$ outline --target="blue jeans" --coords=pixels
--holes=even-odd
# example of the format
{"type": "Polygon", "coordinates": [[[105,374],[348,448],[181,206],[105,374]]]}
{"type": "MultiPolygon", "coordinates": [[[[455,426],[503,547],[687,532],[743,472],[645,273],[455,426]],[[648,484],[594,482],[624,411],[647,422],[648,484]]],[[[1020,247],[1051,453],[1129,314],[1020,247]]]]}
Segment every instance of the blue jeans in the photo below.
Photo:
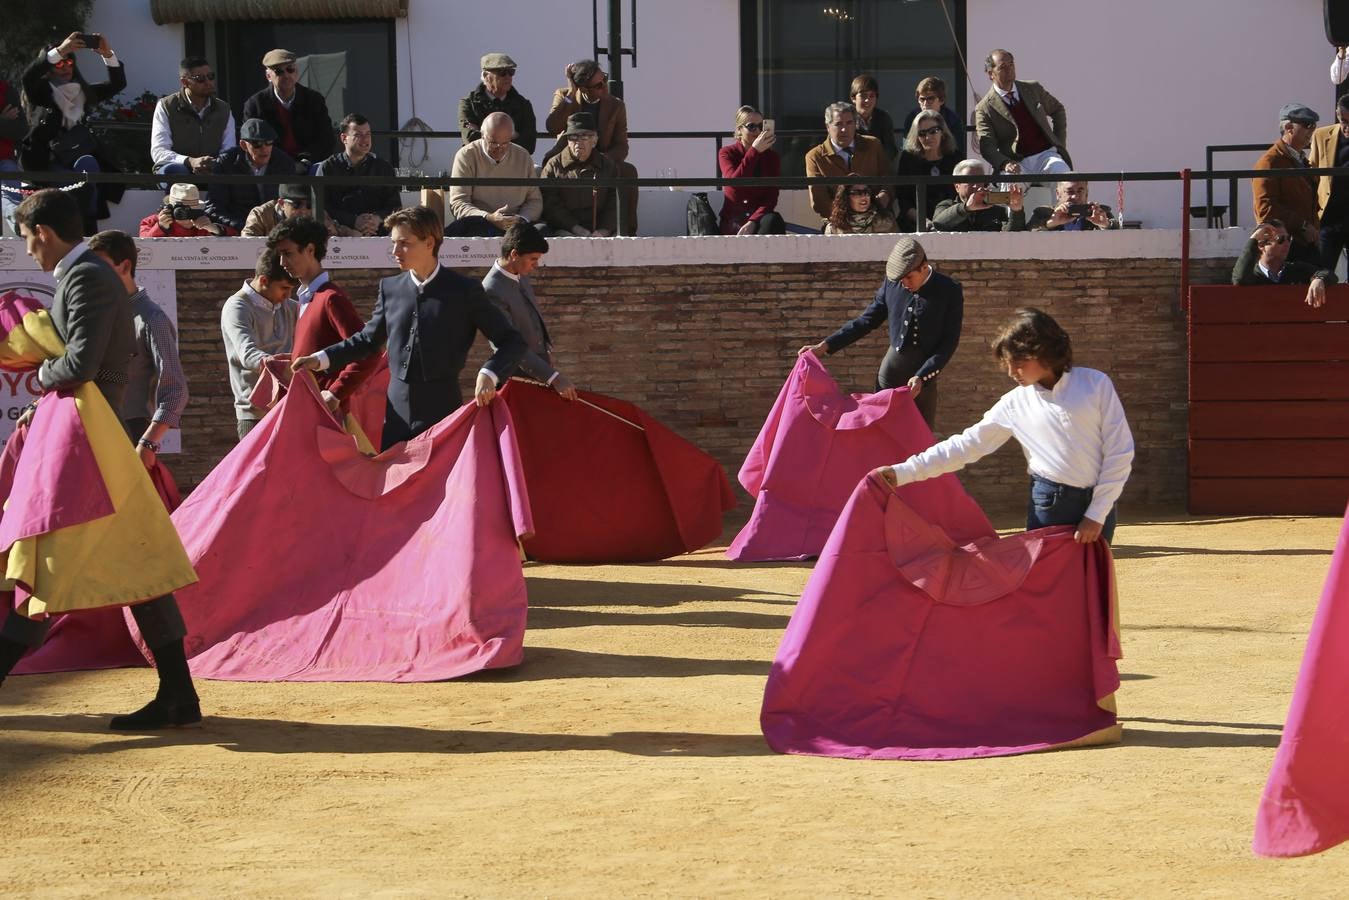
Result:
{"type": "MultiPolygon", "coordinates": [[[[183,163],[169,163],[162,166],[155,166],[154,169],[155,174],[173,175],[182,174],[188,175],[192,174],[190,167],[183,163]]],[[[160,183],[160,189],[167,193],[174,182],[170,181],[160,183]]]]}
{"type": "MultiPolygon", "coordinates": [[[[0,217],[13,228],[13,212],[21,200],[19,192],[20,184],[18,180],[5,180],[0,182],[0,217]]],[[[0,172],[19,172],[20,168],[16,160],[8,159],[0,161],[0,172]]]]}
{"type": "MultiPolygon", "coordinates": [[[[1027,507],[1027,530],[1056,525],[1077,525],[1085,515],[1090,505],[1094,489],[1066,486],[1032,474],[1030,496],[1027,507]]],[[[1103,524],[1102,536],[1108,543],[1112,541],[1116,523],[1116,512],[1112,507],[1103,524]]]]}

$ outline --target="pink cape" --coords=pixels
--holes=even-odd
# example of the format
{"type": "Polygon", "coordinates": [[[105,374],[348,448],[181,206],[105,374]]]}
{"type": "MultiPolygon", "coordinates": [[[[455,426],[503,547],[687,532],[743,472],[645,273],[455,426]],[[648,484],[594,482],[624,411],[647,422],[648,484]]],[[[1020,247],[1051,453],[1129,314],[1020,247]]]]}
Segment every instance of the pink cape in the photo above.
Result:
{"type": "Polygon", "coordinates": [[[1114,620],[1113,565],[1105,543],[1076,544],[1070,527],[1047,528],[1003,538],[985,537],[961,547],[876,479],[859,482],[825,547],[784,634],[765,689],[760,725],[769,745],[779,752],[842,757],[935,760],[1004,755],[1076,744],[1119,740],[1113,696],[1120,683],[1115,660],[1121,656],[1114,620]]]}
{"type": "MultiPolygon", "coordinates": [[[[845,395],[815,354],[800,354],[739,473],[739,481],[756,502],[750,519],[728,548],[727,557],[742,561],[785,560],[818,556],[858,481],[874,468],[899,462],[931,446],[934,437],[914,405],[909,389],[901,388],[870,394],[845,395]]],[[[962,541],[994,533],[978,506],[965,492],[954,473],[906,487],[905,500],[962,541]]]]}
{"type": "MultiPolygon", "coordinates": [[[[348,400],[346,407],[376,450],[381,442],[390,376],[386,354],[381,351],[378,363],[367,378],[363,380],[348,400]]],[[[249,399],[254,406],[263,410],[269,410],[285,396],[291,376],[289,356],[273,358],[265,363],[249,399]]]]}
{"type": "Polygon", "coordinates": [[[1278,751],[1257,811],[1253,848],[1257,855],[1272,857],[1295,857],[1321,852],[1349,839],[1349,728],[1345,700],[1349,692],[1349,518],[1347,514],[1309,636],[1278,751]]]}
{"type": "Polygon", "coordinates": [[[536,534],[523,545],[530,559],[546,562],[601,563],[654,561],[696,550],[721,536],[723,513],[736,501],[720,463],[628,402],[580,390],[578,400],[568,402],[550,388],[512,378],[500,393],[511,411],[530,494],[536,534]]]}
{"type": "Polygon", "coordinates": [[[312,378],[297,378],[285,398],[200,484],[173,517],[201,581],[177,594],[188,628],[187,649],[194,675],[227,680],[370,681],[430,681],[520,663],[528,603],[517,541],[533,529],[509,411],[503,403],[463,407],[428,431],[373,458],[362,456],[321,402],[312,378]]]}

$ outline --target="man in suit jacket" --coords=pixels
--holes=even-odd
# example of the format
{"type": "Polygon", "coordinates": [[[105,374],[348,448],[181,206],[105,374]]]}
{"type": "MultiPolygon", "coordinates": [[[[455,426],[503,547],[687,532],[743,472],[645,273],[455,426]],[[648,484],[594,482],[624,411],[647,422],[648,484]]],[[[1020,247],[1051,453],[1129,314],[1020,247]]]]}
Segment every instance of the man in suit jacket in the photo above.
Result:
{"type": "Polygon", "coordinates": [[[991,52],[985,60],[985,69],[993,85],[977,105],[974,116],[979,153],[998,171],[1014,174],[1062,173],[1071,171],[1072,163],[1068,152],[1066,111],[1062,103],[1037,82],[1016,80],[1015,62],[1011,53],[1001,48],[991,52]]]}
{"type": "MultiPolygon", "coordinates": [[[[1338,265],[1339,257],[1349,246],[1349,176],[1320,176],[1318,181],[1317,200],[1320,221],[1319,244],[1322,266],[1333,269],[1338,265]]],[[[1337,103],[1335,123],[1317,129],[1312,133],[1309,164],[1312,168],[1336,168],[1349,171],[1349,93],[1345,93],[1337,103]]]]}
{"type": "Polygon", "coordinates": [[[845,348],[888,321],[889,345],[878,374],[876,391],[907,386],[912,393],[915,404],[930,428],[934,426],[937,403],[936,379],[949,362],[958,345],[963,321],[963,289],[958,282],[935,271],[920,244],[906,235],[900,238],[887,259],[885,280],[864,312],[819,343],[802,347],[800,353],[810,351],[821,357],[845,348]]]}
{"type": "Polygon", "coordinates": [[[269,86],[249,97],[243,107],[243,119],[259,118],[268,122],[279,135],[279,145],[287,154],[307,165],[319,163],[336,151],[336,142],[334,125],[322,94],[298,83],[297,57],[292,51],[277,48],[267,52],[262,61],[269,86]]]}
{"type": "MultiPolygon", "coordinates": [[[[294,336],[292,352],[296,357],[311,355],[328,346],[338,343],[363,330],[365,323],[344,291],[331,280],[322,265],[329,236],[326,228],[311,216],[292,216],[279,224],[268,234],[267,247],[275,251],[286,271],[300,283],[295,296],[299,304],[299,315],[294,336]]],[[[321,374],[318,379],[323,399],[333,411],[346,408],[351,396],[379,365],[378,354],[350,363],[339,371],[321,374]]]]}
{"type": "MultiPolygon", "coordinates": [[[[840,177],[852,174],[867,176],[881,176],[893,174],[880,139],[857,133],[857,117],[855,107],[849,102],[839,100],[825,109],[826,140],[806,153],[805,168],[807,177],[840,177]]],[[[809,189],[812,209],[822,218],[822,225],[830,218],[834,197],[838,190],[837,186],[813,186],[809,189]]],[[[873,202],[883,210],[889,210],[893,203],[892,189],[882,188],[873,202]]]]}
{"type": "Polygon", "coordinates": [[[207,217],[239,234],[247,223],[248,216],[255,207],[277,198],[280,183],[288,181],[291,175],[297,174],[297,163],[286,152],[275,146],[277,135],[267,122],[254,118],[245,121],[241,127],[239,146],[223,153],[214,168],[216,174],[258,175],[275,175],[277,181],[270,183],[212,185],[206,205],[207,217]]]}
{"type": "Polygon", "coordinates": [[[529,276],[533,272],[548,249],[547,241],[533,226],[526,223],[517,223],[508,229],[501,243],[500,255],[481,283],[490,301],[501,310],[524,341],[527,348],[515,369],[518,373],[546,384],[569,401],[576,399],[576,389],[571,381],[554,367],[551,341],[537,304],[529,276]]]}
{"type": "Polygon", "coordinates": [[[1332,269],[1318,267],[1309,263],[1289,259],[1290,240],[1287,230],[1281,221],[1273,219],[1258,226],[1248,240],[1233,268],[1232,283],[1239,286],[1255,286],[1276,284],[1309,285],[1303,302],[1314,308],[1322,306],[1326,298],[1326,286],[1338,282],[1332,269]]]}
{"type": "Polygon", "coordinates": [[[327,371],[376,354],[387,346],[391,376],[381,450],[419,435],[456,410],[462,404],[458,378],[477,334],[480,330],[497,349],[478,372],[474,399],[480,407],[491,402],[501,381],[506,379],[525,351],[525,342],[496,307],[488,300],[480,284],[441,267],[436,256],[443,241],[439,220],[433,211],[421,206],[398,210],[387,218],[393,255],[403,274],[381,280],[374,314],[361,332],[314,354],[296,358],[293,370],[327,371]]]}
{"type": "MultiPolygon", "coordinates": [[[[52,322],[65,344],[64,355],[44,361],[37,373],[43,391],[70,389],[93,381],[115,412],[120,409],[134,347],[132,312],[127,291],[117,273],[82,240],[82,219],[77,201],[66,192],[47,188],[35,193],[18,207],[14,216],[28,253],[44,271],[53,272],[57,285],[50,313],[52,322]]],[[[131,606],[131,611],[152,654],[160,678],[157,697],[136,713],[112,718],[111,727],[120,730],[143,730],[197,724],[201,719],[200,707],[184,653],[185,627],[172,593],[131,606]]],[[[11,607],[0,626],[0,682],[6,677],[25,652],[42,644],[51,620],[36,621],[20,615],[11,607]]]]}
{"type": "MultiPolygon", "coordinates": [[[[1289,252],[1293,259],[1314,264],[1320,261],[1317,179],[1309,175],[1252,179],[1254,216],[1259,224],[1278,218],[1287,228],[1293,242],[1289,252]]],[[[1280,110],[1280,137],[1257,161],[1253,168],[1263,170],[1308,168],[1308,161],[1305,152],[1311,141],[1314,128],[1319,116],[1303,104],[1289,103],[1280,110]]]]}

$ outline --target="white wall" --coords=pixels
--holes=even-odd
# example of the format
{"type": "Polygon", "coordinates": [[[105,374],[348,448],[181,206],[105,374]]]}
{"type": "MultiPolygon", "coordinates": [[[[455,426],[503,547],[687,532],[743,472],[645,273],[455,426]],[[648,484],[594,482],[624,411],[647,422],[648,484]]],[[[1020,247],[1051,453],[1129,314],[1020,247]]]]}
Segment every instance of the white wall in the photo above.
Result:
{"type": "MultiPolygon", "coordinates": [[[[178,89],[178,65],[184,54],[183,25],[156,26],[151,17],[148,0],[96,0],[87,24],[87,30],[103,33],[125,67],[129,86],[122,96],[123,101],[136,96],[147,90],[161,96],[178,89]]],[[[98,70],[81,59],[81,69],[95,74],[98,70]]]]}
{"type": "MultiPolygon", "coordinates": [[[[1287,102],[1305,103],[1320,114],[1322,125],[1333,121],[1335,93],[1327,73],[1334,53],[1324,38],[1321,0],[1280,0],[1276,3],[1231,0],[1025,0],[1012,6],[1003,0],[968,0],[968,45],[971,85],[981,96],[989,87],[982,60],[992,48],[1003,47],[1015,54],[1019,78],[1039,81],[1066,105],[1069,123],[1069,146],[1075,167],[1083,171],[1203,169],[1206,144],[1274,142],[1279,109],[1287,102]]],[[[1180,216],[1180,186],[1176,184],[1126,185],[1126,216],[1149,226],[1177,226],[1180,216]]],[[[1219,155],[1215,168],[1251,168],[1259,153],[1219,155]]],[[[1248,185],[1239,199],[1242,227],[1254,224],[1248,185]]],[[[1115,205],[1115,184],[1093,186],[1093,198],[1115,205]]],[[[1215,186],[1215,202],[1226,202],[1226,185],[1215,186]]],[[[1193,204],[1205,202],[1201,183],[1193,190],[1193,204]]]]}

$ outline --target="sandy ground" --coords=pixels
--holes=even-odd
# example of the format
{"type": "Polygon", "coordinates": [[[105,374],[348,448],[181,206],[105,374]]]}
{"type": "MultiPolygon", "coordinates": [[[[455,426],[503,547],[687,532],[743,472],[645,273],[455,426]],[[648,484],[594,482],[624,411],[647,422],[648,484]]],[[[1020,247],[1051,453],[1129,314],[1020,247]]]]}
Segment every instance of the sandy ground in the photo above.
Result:
{"type": "Polygon", "coordinates": [[[1007,758],[937,763],[852,761],[776,756],[763,743],[756,720],[767,667],[809,570],[803,565],[731,565],[714,549],[656,566],[529,568],[531,610],[526,663],[516,671],[425,685],[202,683],[208,726],[158,737],[110,735],[105,715],[138,707],[153,685],[146,669],[12,678],[0,690],[0,806],[7,822],[0,848],[0,895],[13,896],[835,896],[1336,896],[1349,889],[1349,846],[1297,862],[1256,860],[1249,852],[1253,813],[1271,761],[1339,522],[1331,519],[1158,520],[1121,526],[1117,539],[1125,653],[1120,707],[1126,730],[1123,745],[1007,758]]]}

